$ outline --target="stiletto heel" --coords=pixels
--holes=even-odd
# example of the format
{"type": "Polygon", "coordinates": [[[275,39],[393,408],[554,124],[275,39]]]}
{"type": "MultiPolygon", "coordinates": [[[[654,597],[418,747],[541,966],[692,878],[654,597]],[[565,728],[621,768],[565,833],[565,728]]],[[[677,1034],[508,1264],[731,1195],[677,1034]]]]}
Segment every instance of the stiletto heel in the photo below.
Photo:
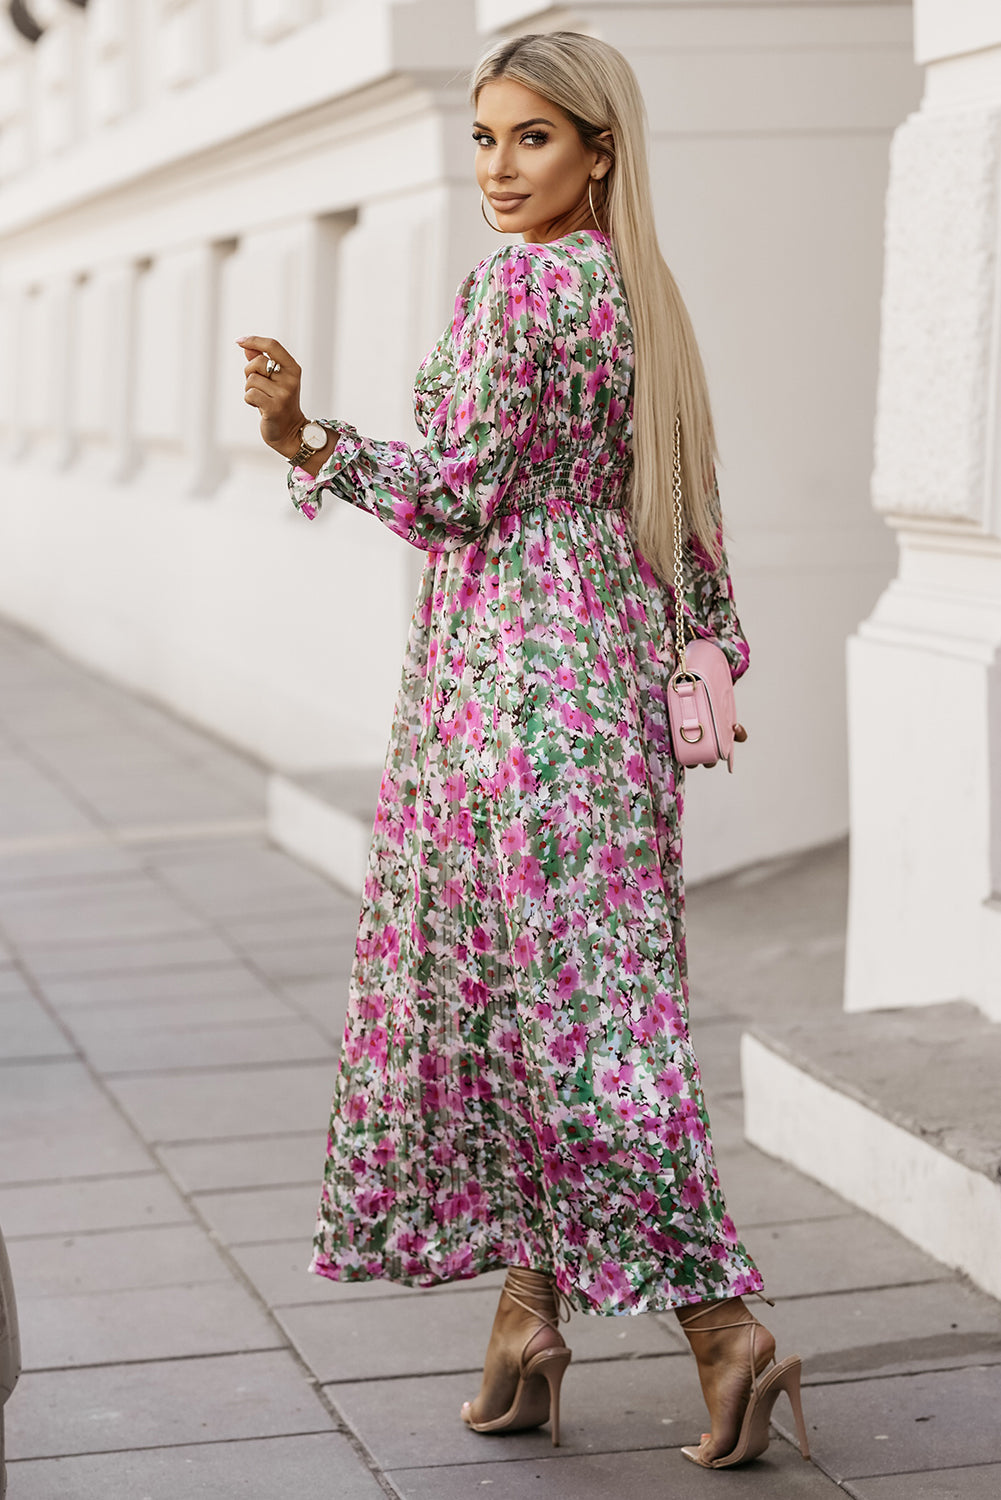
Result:
{"type": "Polygon", "coordinates": [[[541,1370],[548,1384],[550,1403],[549,1408],[552,1443],[554,1447],[560,1446],[560,1391],[563,1378],[571,1360],[571,1352],[569,1348],[562,1351],[558,1350],[550,1351],[541,1370]]]}
{"type": "MultiPolygon", "coordinates": [[[[736,1323],[710,1325],[690,1330],[695,1333],[707,1333],[745,1326],[749,1329],[749,1358],[751,1387],[734,1448],[725,1456],[706,1458],[704,1451],[708,1438],[704,1438],[699,1448],[683,1447],[681,1451],[687,1458],[703,1467],[716,1468],[732,1467],[749,1462],[763,1454],[769,1446],[771,1414],[779,1394],[784,1391],[788,1395],[793,1412],[802,1456],[806,1461],[811,1457],[801,1398],[801,1357],[792,1355],[775,1364],[773,1355],[769,1356],[762,1369],[758,1371],[755,1350],[757,1330],[762,1326],[752,1317],[736,1323]]],[[[681,1321],[684,1332],[713,1305],[709,1304],[691,1318],[681,1321]]]]}
{"type": "Polygon", "coordinates": [[[797,1360],[797,1365],[786,1387],[787,1392],[792,1408],[798,1435],[802,1457],[807,1461],[810,1457],[810,1452],[807,1431],[802,1407],[801,1392],[801,1366],[797,1360]]]}
{"type": "Polygon", "coordinates": [[[524,1341],[516,1359],[517,1374],[514,1392],[508,1409],[496,1418],[473,1419],[471,1402],[463,1405],[462,1418],[476,1433],[487,1434],[529,1430],[550,1422],[553,1447],[560,1445],[560,1393],[563,1377],[573,1355],[558,1330],[561,1317],[568,1318],[563,1301],[552,1282],[540,1274],[511,1267],[502,1292],[502,1303],[505,1296],[537,1319],[539,1324],[524,1341]],[[522,1297],[532,1297],[543,1306],[532,1305],[522,1297]],[[543,1347],[532,1348],[541,1339],[546,1341],[543,1347]]]}

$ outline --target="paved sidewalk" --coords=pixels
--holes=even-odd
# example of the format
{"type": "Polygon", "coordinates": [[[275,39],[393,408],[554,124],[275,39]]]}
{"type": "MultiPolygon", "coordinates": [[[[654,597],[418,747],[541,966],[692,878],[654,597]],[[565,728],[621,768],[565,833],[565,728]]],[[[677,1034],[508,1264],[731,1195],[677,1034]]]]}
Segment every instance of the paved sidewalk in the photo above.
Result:
{"type": "Polygon", "coordinates": [[[573,1320],[562,1450],[551,1450],[546,1432],[489,1440],[468,1432],[457,1418],[460,1400],[475,1390],[498,1278],[422,1294],[374,1285],[342,1289],[305,1275],[355,920],[354,903],[266,842],[263,773],[206,736],[78,669],[10,626],[0,626],[0,1215],[16,1275],[26,1371],[7,1409],[11,1500],[370,1500],[465,1500],[490,1488],[495,1500],[694,1497],[713,1494],[811,1500],[844,1491],[863,1500],[992,1500],[1001,1494],[1001,1307],[832,1194],[752,1150],[741,1140],[737,1041],[746,1020],[838,1003],[845,857],[840,848],[752,871],[691,893],[695,1039],[703,1063],[723,1177],[733,1213],[781,1303],[767,1317],[783,1350],[804,1353],[815,1465],[779,1438],[761,1463],[720,1477],[693,1469],[678,1452],[704,1425],[694,1367],[671,1317],[573,1320]],[[740,973],[740,994],[726,994],[721,977],[740,973]]]}

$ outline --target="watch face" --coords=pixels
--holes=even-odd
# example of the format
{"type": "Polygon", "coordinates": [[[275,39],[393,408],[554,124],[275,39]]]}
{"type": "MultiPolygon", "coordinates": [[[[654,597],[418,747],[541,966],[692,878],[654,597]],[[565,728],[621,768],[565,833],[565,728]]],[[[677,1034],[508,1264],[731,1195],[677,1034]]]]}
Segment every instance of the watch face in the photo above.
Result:
{"type": "Polygon", "coordinates": [[[302,431],[302,441],[315,450],[324,447],[327,441],[327,431],[320,423],[311,420],[306,423],[302,431]]]}

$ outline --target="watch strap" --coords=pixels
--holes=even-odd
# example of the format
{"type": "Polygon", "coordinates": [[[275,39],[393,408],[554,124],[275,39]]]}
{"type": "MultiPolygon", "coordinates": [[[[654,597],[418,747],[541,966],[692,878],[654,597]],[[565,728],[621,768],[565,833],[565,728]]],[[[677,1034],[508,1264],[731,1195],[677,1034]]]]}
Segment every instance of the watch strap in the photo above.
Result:
{"type": "MultiPolygon", "coordinates": [[[[290,466],[296,467],[302,464],[319,452],[326,442],[314,446],[305,441],[302,434],[309,423],[307,421],[299,431],[300,445],[296,452],[288,460],[290,466]]],[[[325,433],[329,431],[325,424],[320,422],[316,419],[309,419],[324,428],[325,433]]]]}

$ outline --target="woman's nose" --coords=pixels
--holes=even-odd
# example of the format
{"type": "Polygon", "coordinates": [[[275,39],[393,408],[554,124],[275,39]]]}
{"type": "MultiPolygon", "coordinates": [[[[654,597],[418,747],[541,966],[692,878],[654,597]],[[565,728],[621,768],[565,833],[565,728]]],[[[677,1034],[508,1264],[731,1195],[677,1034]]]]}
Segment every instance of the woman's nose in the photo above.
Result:
{"type": "Polygon", "coordinates": [[[499,180],[512,176],[511,166],[507,151],[498,147],[491,155],[489,170],[491,178],[499,180]]]}

